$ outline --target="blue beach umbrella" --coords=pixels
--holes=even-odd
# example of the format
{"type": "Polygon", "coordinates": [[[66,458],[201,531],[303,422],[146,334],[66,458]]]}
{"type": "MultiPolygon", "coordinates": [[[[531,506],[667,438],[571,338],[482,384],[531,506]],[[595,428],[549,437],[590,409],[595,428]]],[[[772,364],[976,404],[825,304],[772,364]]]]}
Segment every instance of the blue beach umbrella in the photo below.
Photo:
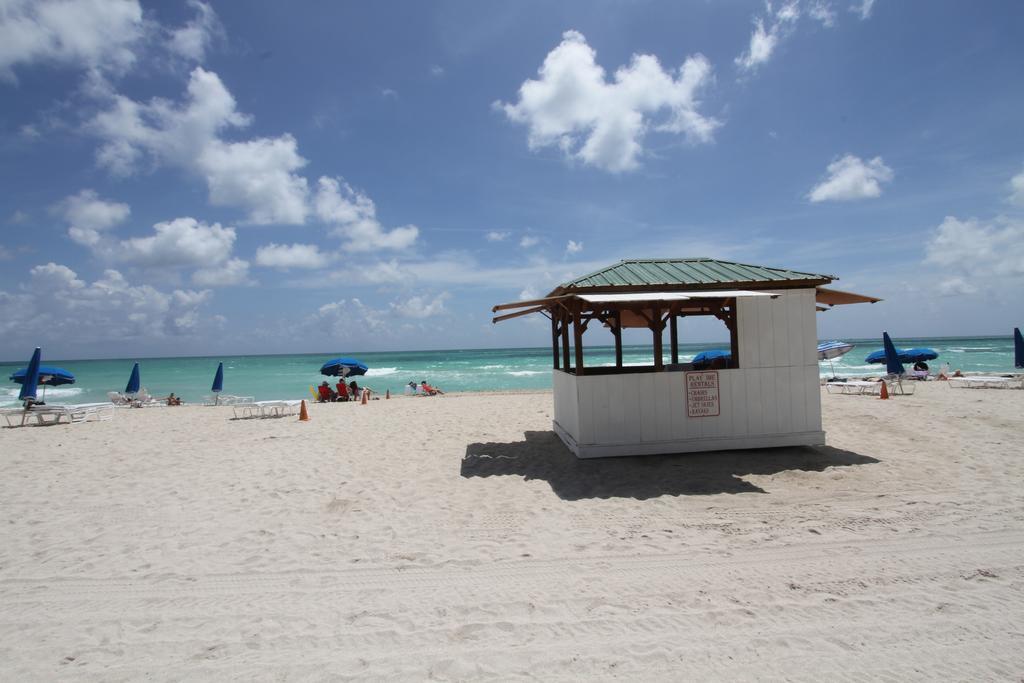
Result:
{"type": "Polygon", "coordinates": [[[139,363],[136,361],[131,372],[129,380],[125,388],[125,394],[135,394],[139,392],[140,388],[140,380],[139,363]]]}
{"type": "Polygon", "coordinates": [[[358,375],[365,375],[368,370],[368,366],[356,359],[343,357],[334,359],[327,362],[320,369],[321,374],[328,376],[339,376],[344,377],[358,375]]]}
{"type": "Polygon", "coordinates": [[[75,376],[70,372],[60,367],[39,365],[37,356],[41,355],[37,348],[37,353],[33,355],[33,359],[28,368],[23,368],[10,375],[10,380],[23,385],[19,397],[22,401],[26,397],[35,397],[35,390],[38,385],[43,385],[45,399],[45,386],[57,386],[75,383],[75,376]],[[31,386],[31,394],[29,388],[31,386]]]}
{"type": "Polygon", "coordinates": [[[1015,368],[1024,368],[1024,339],[1019,328],[1014,328],[1014,348],[1015,368]]]}
{"type": "Polygon", "coordinates": [[[41,356],[41,347],[36,347],[27,369],[14,373],[9,379],[22,384],[19,394],[19,400],[35,399],[37,394],[41,356]],[[23,373],[20,380],[16,377],[19,373],[23,373]]]}
{"type": "MultiPolygon", "coordinates": [[[[897,357],[901,363],[916,363],[920,361],[926,361],[938,359],[938,354],[934,349],[922,347],[916,347],[905,349],[896,349],[897,357]]],[[[865,362],[875,364],[886,363],[885,349],[871,353],[865,358],[865,362]]]]}
{"type": "Polygon", "coordinates": [[[223,369],[223,363],[220,361],[210,390],[215,393],[221,392],[223,389],[224,374],[223,369]]]}
{"type": "Polygon", "coordinates": [[[694,358],[692,362],[695,369],[704,369],[710,366],[716,360],[723,359],[728,363],[731,359],[731,352],[727,350],[709,350],[698,353],[694,358]]]}
{"type": "Polygon", "coordinates": [[[905,374],[905,369],[899,359],[898,354],[888,333],[883,331],[883,344],[886,360],[886,369],[889,374],[900,375],[905,374]]]}

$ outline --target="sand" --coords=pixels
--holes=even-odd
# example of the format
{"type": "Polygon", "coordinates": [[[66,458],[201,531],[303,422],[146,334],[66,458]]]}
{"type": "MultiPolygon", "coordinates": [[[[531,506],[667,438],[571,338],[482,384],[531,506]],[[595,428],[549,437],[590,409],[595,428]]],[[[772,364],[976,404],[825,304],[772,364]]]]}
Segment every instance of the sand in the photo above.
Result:
{"type": "Polygon", "coordinates": [[[230,420],[230,408],[120,410],[113,422],[0,430],[0,611],[0,673],[3,680],[96,680],[585,679],[1020,680],[1024,665],[1024,391],[954,390],[935,382],[894,400],[822,394],[828,447],[578,461],[552,436],[550,394],[469,395],[311,406],[312,419],[230,420]]]}

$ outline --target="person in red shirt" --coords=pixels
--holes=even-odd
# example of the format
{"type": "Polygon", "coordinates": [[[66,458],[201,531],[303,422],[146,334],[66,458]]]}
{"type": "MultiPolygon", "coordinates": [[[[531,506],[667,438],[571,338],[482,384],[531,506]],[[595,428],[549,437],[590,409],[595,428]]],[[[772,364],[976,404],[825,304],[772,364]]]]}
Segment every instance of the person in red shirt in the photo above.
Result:
{"type": "Polygon", "coordinates": [[[318,387],[319,399],[320,402],[331,402],[333,399],[333,393],[326,381],[325,381],[318,387]]]}
{"type": "Polygon", "coordinates": [[[432,395],[444,394],[444,392],[437,388],[430,386],[424,379],[421,384],[422,391],[427,395],[434,396],[432,395]]]}
{"type": "Polygon", "coordinates": [[[346,402],[350,400],[348,388],[343,379],[337,383],[337,400],[339,401],[346,402]]]}

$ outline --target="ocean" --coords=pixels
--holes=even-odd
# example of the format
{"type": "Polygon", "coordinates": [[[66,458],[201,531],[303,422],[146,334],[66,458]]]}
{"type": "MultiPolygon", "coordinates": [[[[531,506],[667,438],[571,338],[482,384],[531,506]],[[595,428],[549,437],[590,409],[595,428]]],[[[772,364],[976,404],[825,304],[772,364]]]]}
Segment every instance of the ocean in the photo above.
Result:
{"type": "MultiPolygon", "coordinates": [[[[140,361],[142,384],[152,395],[163,396],[173,391],[187,402],[201,401],[209,390],[219,360],[225,363],[225,393],[255,396],[258,400],[309,397],[309,386],[323,380],[318,371],[323,362],[340,355],[354,356],[370,366],[368,374],[356,381],[383,394],[385,390],[400,394],[407,382],[424,380],[446,391],[479,391],[549,389],[551,385],[551,348],[533,348],[387,352],[346,352],[317,354],[93,360],[61,360],[44,357],[44,364],[63,367],[76,375],[76,384],[47,388],[46,401],[52,403],[74,403],[107,401],[107,391],[123,390],[135,360],[140,361]]],[[[955,337],[951,338],[895,338],[896,347],[932,347],[939,353],[939,360],[930,363],[935,370],[943,363],[966,372],[1001,373],[1014,372],[1012,337],[955,337]]],[[[848,377],[883,372],[881,366],[864,364],[864,357],[881,347],[880,339],[845,339],[857,348],[833,363],[836,375],[848,377]]],[[[18,386],[5,378],[28,362],[21,363],[0,363],[0,375],[6,383],[0,391],[0,405],[17,405],[18,386]]],[[[624,364],[647,365],[654,363],[651,346],[628,346],[624,348],[624,364]]],[[[586,347],[585,364],[593,366],[614,364],[614,347],[586,347]]],[[[685,362],[704,349],[727,348],[727,343],[680,344],[680,360],[685,362]]],[[[821,376],[831,376],[832,370],[828,362],[820,363],[821,376]]]]}

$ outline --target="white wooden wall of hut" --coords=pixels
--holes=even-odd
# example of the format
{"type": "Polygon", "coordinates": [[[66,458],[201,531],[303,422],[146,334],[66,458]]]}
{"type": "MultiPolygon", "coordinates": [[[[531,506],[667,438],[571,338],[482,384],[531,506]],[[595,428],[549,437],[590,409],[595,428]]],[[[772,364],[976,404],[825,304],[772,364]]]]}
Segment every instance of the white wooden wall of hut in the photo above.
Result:
{"type": "Polygon", "coordinates": [[[779,291],[776,299],[761,297],[739,298],[738,313],[740,369],[719,370],[720,416],[691,418],[687,416],[685,374],[677,371],[577,376],[555,370],[554,376],[555,429],[579,457],[591,457],[815,444],[824,443],[821,414],[814,289],[779,291]]]}

